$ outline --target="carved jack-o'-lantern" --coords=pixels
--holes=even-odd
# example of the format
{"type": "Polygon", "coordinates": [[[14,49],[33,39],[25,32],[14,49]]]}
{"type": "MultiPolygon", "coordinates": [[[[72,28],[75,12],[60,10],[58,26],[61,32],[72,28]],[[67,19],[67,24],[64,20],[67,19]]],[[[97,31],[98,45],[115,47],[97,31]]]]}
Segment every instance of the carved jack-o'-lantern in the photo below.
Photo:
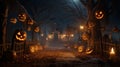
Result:
{"type": "Polygon", "coordinates": [[[40,30],[39,27],[35,27],[34,31],[37,32],[41,31],[40,30]]]}
{"type": "Polygon", "coordinates": [[[91,54],[93,51],[93,49],[89,48],[86,49],[86,54],[91,54]]]}
{"type": "Polygon", "coordinates": [[[79,46],[78,48],[78,52],[83,52],[84,48],[84,46],[79,46]]]}
{"type": "Polygon", "coordinates": [[[15,18],[11,18],[10,21],[11,23],[15,24],[17,21],[17,19],[15,18]]]}
{"type": "Polygon", "coordinates": [[[35,22],[31,19],[27,20],[27,22],[29,25],[33,25],[34,23],[35,22]]]}
{"type": "Polygon", "coordinates": [[[101,10],[95,12],[95,17],[98,19],[102,19],[104,16],[104,12],[101,10]]]}
{"type": "Polygon", "coordinates": [[[83,33],[82,36],[83,41],[84,40],[88,40],[89,36],[87,33],[83,33]]]}
{"type": "Polygon", "coordinates": [[[22,22],[24,22],[25,21],[27,17],[25,13],[20,13],[18,16],[18,20],[22,22]]]}
{"type": "Polygon", "coordinates": [[[17,32],[16,32],[15,36],[16,40],[21,41],[25,41],[27,37],[27,35],[25,31],[19,31],[17,32]]]}

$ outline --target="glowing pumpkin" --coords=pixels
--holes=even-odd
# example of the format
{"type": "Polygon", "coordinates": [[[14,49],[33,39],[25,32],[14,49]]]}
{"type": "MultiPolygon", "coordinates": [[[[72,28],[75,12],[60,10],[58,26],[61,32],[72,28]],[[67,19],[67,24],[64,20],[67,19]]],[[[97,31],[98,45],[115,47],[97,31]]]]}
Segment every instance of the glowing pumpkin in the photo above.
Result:
{"type": "Polygon", "coordinates": [[[78,48],[78,52],[83,52],[84,48],[84,46],[79,46],[78,48]]]}
{"type": "Polygon", "coordinates": [[[87,48],[86,50],[86,54],[91,54],[93,51],[93,49],[87,48]]]}
{"type": "Polygon", "coordinates": [[[15,18],[11,18],[10,21],[11,23],[15,24],[17,21],[17,19],[15,18]]]}
{"type": "Polygon", "coordinates": [[[33,25],[34,23],[35,22],[31,19],[27,20],[27,22],[29,25],[33,25]]]}
{"type": "Polygon", "coordinates": [[[88,40],[88,36],[89,37],[87,33],[83,33],[82,36],[83,41],[84,40],[88,40]]]}
{"type": "Polygon", "coordinates": [[[20,13],[18,16],[18,20],[22,22],[24,22],[25,21],[27,17],[25,13],[20,13]]]}
{"type": "Polygon", "coordinates": [[[34,46],[30,46],[30,52],[33,53],[35,52],[35,47],[34,46]]]}
{"type": "Polygon", "coordinates": [[[15,36],[16,40],[21,41],[25,41],[27,37],[27,35],[25,31],[18,31],[15,36]]]}
{"type": "Polygon", "coordinates": [[[37,32],[41,31],[40,30],[39,27],[35,27],[34,31],[37,32]]]}
{"type": "Polygon", "coordinates": [[[101,10],[95,12],[95,17],[98,19],[102,19],[104,16],[104,12],[101,10]]]}

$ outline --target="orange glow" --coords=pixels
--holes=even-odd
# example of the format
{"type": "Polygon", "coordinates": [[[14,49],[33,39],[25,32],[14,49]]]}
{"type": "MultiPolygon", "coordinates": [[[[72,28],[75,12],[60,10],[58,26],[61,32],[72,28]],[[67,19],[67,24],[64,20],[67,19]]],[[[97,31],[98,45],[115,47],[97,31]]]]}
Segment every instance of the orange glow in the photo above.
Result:
{"type": "Polygon", "coordinates": [[[30,52],[33,53],[35,52],[35,50],[34,46],[31,46],[30,48],[30,52]]]}
{"type": "Polygon", "coordinates": [[[36,32],[39,32],[40,31],[39,27],[37,27],[33,30],[36,32]]]}
{"type": "Polygon", "coordinates": [[[83,52],[84,48],[84,46],[79,46],[78,48],[78,52],[83,52]]]}
{"type": "Polygon", "coordinates": [[[110,53],[111,55],[115,55],[115,51],[113,47],[112,47],[110,51],[110,53]]]}
{"type": "Polygon", "coordinates": [[[26,14],[24,13],[20,13],[18,16],[18,20],[22,22],[24,22],[27,18],[26,14]]]}
{"type": "Polygon", "coordinates": [[[16,18],[11,18],[10,21],[11,23],[16,24],[17,20],[16,18]]]}
{"type": "Polygon", "coordinates": [[[22,31],[19,31],[16,35],[16,39],[20,41],[25,41],[27,37],[27,33],[22,31]]]}
{"type": "Polygon", "coordinates": [[[92,49],[88,48],[86,50],[86,54],[90,54],[94,51],[92,49]]]}
{"type": "Polygon", "coordinates": [[[13,56],[16,57],[17,55],[15,51],[13,51],[13,56]]]}
{"type": "Polygon", "coordinates": [[[102,19],[104,16],[104,15],[103,11],[96,11],[95,13],[95,17],[98,19],[102,19]]]}
{"type": "Polygon", "coordinates": [[[74,34],[69,35],[72,37],[74,37],[74,34]]]}
{"type": "Polygon", "coordinates": [[[83,30],[84,28],[84,26],[80,25],[80,29],[83,30]]]}

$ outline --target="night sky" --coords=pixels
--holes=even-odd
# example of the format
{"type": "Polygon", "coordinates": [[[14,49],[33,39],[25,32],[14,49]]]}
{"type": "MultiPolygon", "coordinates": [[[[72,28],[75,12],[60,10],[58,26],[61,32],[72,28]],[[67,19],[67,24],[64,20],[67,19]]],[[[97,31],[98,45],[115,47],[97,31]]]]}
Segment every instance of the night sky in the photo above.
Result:
{"type": "MultiPolygon", "coordinates": [[[[57,23],[59,27],[60,26],[61,27],[62,26],[66,26],[66,24],[79,25],[86,22],[87,18],[86,20],[87,16],[87,11],[83,4],[78,0],[28,0],[30,1],[24,0],[19,0],[19,1],[27,10],[29,14],[33,17],[34,15],[37,17],[34,17],[34,21],[35,20],[38,22],[47,23],[54,22],[52,23],[57,23]],[[35,11],[36,14],[34,14],[34,12],[35,11]],[[34,9],[34,11],[32,10],[34,9]]],[[[120,16],[119,11],[120,13],[119,2],[120,4],[119,0],[108,0],[106,1],[111,1],[112,3],[112,14],[110,16],[109,21],[110,27],[111,25],[113,26],[117,25],[118,26],[120,19],[119,20],[120,16]]]]}
{"type": "Polygon", "coordinates": [[[86,20],[87,13],[85,7],[83,7],[83,6],[79,0],[39,0],[33,1],[35,0],[29,0],[29,2],[25,2],[25,0],[23,1],[20,0],[20,1],[25,7],[28,11],[28,12],[34,19],[35,20],[39,23],[39,22],[46,23],[57,23],[57,25],[61,27],[66,26],[66,24],[71,24],[69,25],[73,24],[72,25],[74,24],[77,25],[86,20]],[[34,10],[36,13],[36,14],[34,14],[34,10]],[[35,17],[33,16],[35,15],[35,17]]]}

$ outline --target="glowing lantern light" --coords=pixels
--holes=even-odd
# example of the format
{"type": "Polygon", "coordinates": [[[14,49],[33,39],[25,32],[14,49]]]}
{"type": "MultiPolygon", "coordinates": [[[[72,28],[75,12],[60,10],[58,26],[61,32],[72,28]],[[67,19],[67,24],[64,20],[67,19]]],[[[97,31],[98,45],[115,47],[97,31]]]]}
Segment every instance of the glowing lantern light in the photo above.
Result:
{"type": "Polygon", "coordinates": [[[62,34],[64,35],[61,35],[61,39],[64,39],[66,36],[66,34],[62,34]]]}
{"type": "Polygon", "coordinates": [[[17,56],[16,51],[13,51],[13,56],[16,57],[17,56]]]}
{"type": "Polygon", "coordinates": [[[112,47],[110,51],[110,55],[115,55],[115,51],[113,47],[112,47]]]}
{"type": "Polygon", "coordinates": [[[102,19],[104,16],[104,12],[100,10],[101,11],[96,11],[95,13],[95,17],[98,19],[102,19]]]}
{"type": "Polygon", "coordinates": [[[48,36],[49,39],[52,39],[53,37],[52,33],[51,35],[50,33],[48,36]]]}
{"type": "Polygon", "coordinates": [[[41,36],[44,36],[44,34],[41,34],[41,36]]]}
{"type": "Polygon", "coordinates": [[[27,17],[25,13],[20,13],[18,16],[18,20],[22,22],[24,22],[25,21],[27,17]]]}
{"type": "Polygon", "coordinates": [[[74,34],[69,35],[72,37],[74,37],[74,34]]]}
{"type": "Polygon", "coordinates": [[[16,24],[17,20],[16,18],[11,18],[10,21],[11,23],[16,24]]]}
{"type": "Polygon", "coordinates": [[[84,26],[80,25],[80,29],[83,30],[84,28],[84,26]]]}

